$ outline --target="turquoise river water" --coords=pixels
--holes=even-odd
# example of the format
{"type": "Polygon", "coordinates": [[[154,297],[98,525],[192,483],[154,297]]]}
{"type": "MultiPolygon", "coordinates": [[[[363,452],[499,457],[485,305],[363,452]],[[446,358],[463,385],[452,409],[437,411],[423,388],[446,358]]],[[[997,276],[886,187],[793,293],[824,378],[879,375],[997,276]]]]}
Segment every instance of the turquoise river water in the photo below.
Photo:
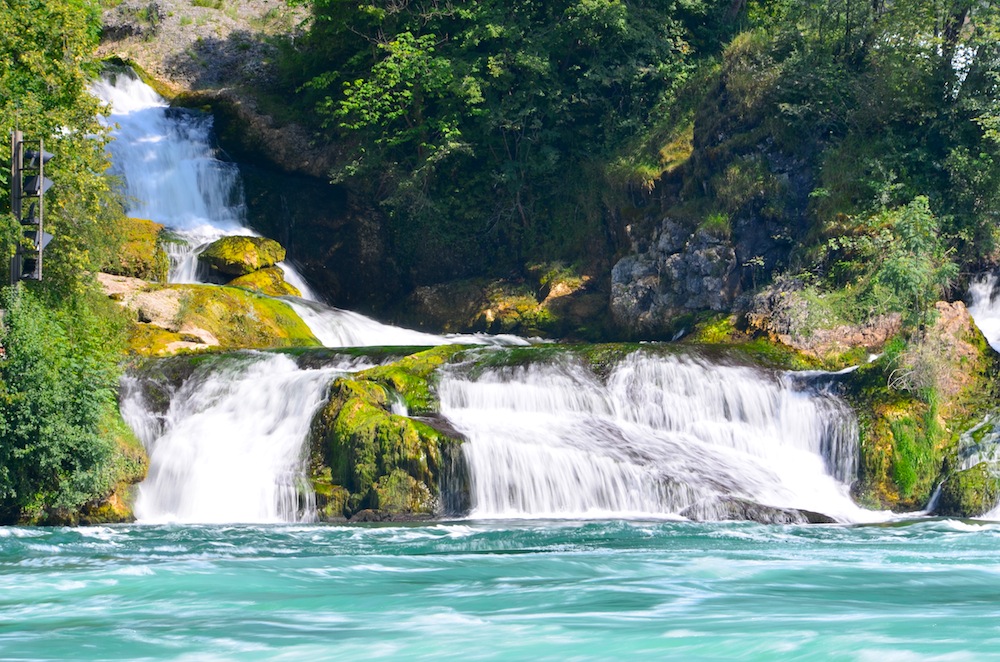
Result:
{"type": "Polygon", "coordinates": [[[870,660],[1000,660],[1000,525],[940,520],[864,526],[766,526],[748,523],[704,524],[669,521],[476,521],[383,526],[151,526],[0,529],[0,660],[518,659],[609,659],[758,660],[791,659],[870,660]]]}

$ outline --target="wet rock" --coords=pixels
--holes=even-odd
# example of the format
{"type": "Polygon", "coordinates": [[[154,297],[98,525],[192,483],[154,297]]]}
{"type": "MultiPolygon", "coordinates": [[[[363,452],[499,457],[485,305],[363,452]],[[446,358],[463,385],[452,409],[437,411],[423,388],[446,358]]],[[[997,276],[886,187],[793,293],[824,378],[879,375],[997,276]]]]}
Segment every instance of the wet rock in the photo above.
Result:
{"type": "Polygon", "coordinates": [[[716,236],[704,230],[685,233],[683,226],[667,218],[661,225],[655,239],[644,252],[627,256],[618,262],[612,270],[611,312],[618,323],[634,331],[661,331],[668,328],[675,318],[696,311],[729,311],[740,291],[739,274],[735,248],[728,238],[716,236]]]}
{"type": "Polygon", "coordinates": [[[983,461],[968,469],[950,474],[941,486],[941,490],[934,513],[941,516],[966,518],[982,516],[1000,504],[1000,478],[996,474],[994,468],[983,461]]]}
{"type": "Polygon", "coordinates": [[[228,236],[213,242],[199,255],[199,262],[220,273],[236,276],[243,276],[259,270],[271,267],[285,258],[285,249],[276,241],[262,237],[246,236],[228,236]]]}
{"type": "Polygon", "coordinates": [[[699,504],[688,508],[679,514],[695,521],[743,520],[766,524],[836,523],[834,519],[822,513],[801,509],[773,507],[734,497],[726,497],[707,506],[699,504]]]}

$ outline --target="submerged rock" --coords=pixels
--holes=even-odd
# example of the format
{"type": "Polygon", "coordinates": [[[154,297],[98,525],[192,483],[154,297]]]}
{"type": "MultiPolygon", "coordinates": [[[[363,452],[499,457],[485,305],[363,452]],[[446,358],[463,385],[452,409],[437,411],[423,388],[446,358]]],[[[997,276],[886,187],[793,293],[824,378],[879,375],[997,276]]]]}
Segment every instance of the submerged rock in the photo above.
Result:
{"type": "Polygon", "coordinates": [[[268,268],[285,259],[285,250],[278,242],[264,237],[244,236],[226,236],[212,243],[199,256],[200,262],[221,273],[236,276],[243,276],[261,269],[268,268]]]}
{"type": "Polygon", "coordinates": [[[824,514],[809,510],[768,506],[736,497],[728,497],[707,506],[692,506],[679,513],[683,516],[696,521],[743,520],[766,524],[777,524],[836,523],[836,520],[824,514]]]}

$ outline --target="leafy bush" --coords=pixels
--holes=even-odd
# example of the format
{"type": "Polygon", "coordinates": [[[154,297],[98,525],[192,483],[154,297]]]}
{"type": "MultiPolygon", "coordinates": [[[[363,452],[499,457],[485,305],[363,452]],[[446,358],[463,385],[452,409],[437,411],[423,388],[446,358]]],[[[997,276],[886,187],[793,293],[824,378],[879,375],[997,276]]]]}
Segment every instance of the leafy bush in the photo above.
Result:
{"type": "Polygon", "coordinates": [[[880,314],[893,311],[902,313],[912,321],[920,320],[932,303],[940,299],[950,282],[957,274],[957,267],[948,257],[944,244],[939,237],[938,220],[930,210],[928,198],[920,196],[907,205],[881,211],[869,217],[855,221],[852,233],[831,238],[827,243],[832,273],[841,284],[856,284],[859,298],[869,314],[880,314]]]}
{"type": "Polygon", "coordinates": [[[126,468],[111,430],[118,418],[116,398],[121,352],[124,342],[125,321],[115,309],[104,308],[104,316],[93,311],[102,304],[84,297],[53,308],[50,302],[21,286],[5,288],[0,296],[4,314],[0,340],[5,352],[0,364],[0,522],[9,523],[23,519],[36,520],[72,513],[87,503],[106,497],[132,470],[126,468]]]}

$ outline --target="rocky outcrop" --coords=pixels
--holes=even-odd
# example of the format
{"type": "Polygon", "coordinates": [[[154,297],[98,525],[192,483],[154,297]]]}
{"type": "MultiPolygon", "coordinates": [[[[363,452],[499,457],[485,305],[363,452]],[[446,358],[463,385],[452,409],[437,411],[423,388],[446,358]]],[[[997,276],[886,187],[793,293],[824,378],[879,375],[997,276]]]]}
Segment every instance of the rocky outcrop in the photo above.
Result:
{"type": "Polygon", "coordinates": [[[176,285],[162,286],[137,279],[99,274],[98,279],[110,297],[135,314],[131,345],[131,349],[140,355],[161,356],[178,352],[216,348],[227,349],[317,346],[319,342],[305,323],[285,302],[237,288],[206,285],[176,285]]]}
{"type": "Polygon", "coordinates": [[[320,519],[331,520],[345,518],[375,521],[442,514],[448,504],[463,503],[462,498],[452,495],[442,499],[442,483],[455,483],[444,479],[455,463],[449,459],[460,441],[447,431],[438,430],[423,419],[394,413],[394,403],[402,399],[408,414],[433,414],[437,408],[430,381],[433,371],[461,348],[441,347],[407,357],[392,364],[359,372],[351,378],[339,378],[332,385],[328,401],[315,417],[310,435],[311,473],[320,519]]]}
{"type": "Polygon", "coordinates": [[[149,220],[135,218],[123,217],[118,220],[118,233],[123,239],[120,251],[109,258],[103,266],[104,271],[111,274],[159,282],[166,282],[169,268],[169,259],[160,242],[160,236],[165,226],[149,220]]]}
{"type": "Polygon", "coordinates": [[[547,269],[539,267],[530,281],[468,279],[418,287],[397,311],[396,318],[403,324],[449,333],[477,332],[508,333],[531,337],[540,336],[549,337],[598,339],[606,332],[602,325],[607,309],[607,293],[593,288],[591,278],[578,275],[560,266],[547,265],[547,269]]]}
{"type": "Polygon", "coordinates": [[[99,55],[135,65],[162,95],[193,105],[210,103],[239,123],[238,141],[287,171],[325,178],[332,165],[331,153],[315,146],[312,137],[298,125],[280,122],[260,109],[253,96],[241,90],[266,87],[274,81],[276,73],[269,64],[275,57],[274,36],[279,34],[294,37],[307,15],[306,7],[277,0],[239,0],[190,3],[179,0],[124,0],[119,3],[109,3],[103,13],[104,27],[99,55]]]}
{"type": "Polygon", "coordinates": [[[925,328],[905,341],[896,340],[878,360],[861,366],[845,379],[846,394],[858,414],[861,426],[859,479],[853,491],[861,503],[897,510],[917,510],[925,507],[935,486],[942,481],[951,481],[945,503],[949,513],[967,516],[978,514],[965,506],[978,500],[976,482],[964,477],[953,478],[949,466],[957,452],[961,433],[996,409],[1000,400],[996,388],[999,357],[988,345],[961,302],[938,302],[935,306],[937,314],[925,328]]]}
{"type": "Polygon", "coordinates": [[[1000,477],[995,472],[995,468],[984,462],[965,470],[956,472],[948,476],[941,486],[941,491],[934,511],[936,515],[952,517],[977,517],[985,514],[1000,505],[1000,477]]]}
{"type": "Polygon", "coordinates": [[[216,272],[231,276],[243,276],[259,270],[271,267],[285,258],[285,249],[277,242],[268,238],[252,236],[226,236],[212,243],[198,255],[199,262],[216,272]]]}
{"type": "Polygon", "coordinates": [[[691,231],[682,224],[668,218],[662,222],[646,250],[622,258],[612,269],[611,310],[616,322],[635,332],[661,332],[669,329],[676,318],[697,311],[729,311],[740,291],[739,273],[735,247],[728,238],[717,236],[704,229],[691,231]]]}
{"type": "Polygon", "coordinates": [[[746,317],[748,331],[776,341],[812,357],[835,362],[839,356],[860,350],[869,353],[879,353],[887,342],[901,332],[903,324],[902,314],[896,312],[873,316],[858,324],[843,324],[824,316],[823,307],[810,302],[803,294],[802,283],[792,279],[781,279],[762,290],[753,297],[746,317]]]}

